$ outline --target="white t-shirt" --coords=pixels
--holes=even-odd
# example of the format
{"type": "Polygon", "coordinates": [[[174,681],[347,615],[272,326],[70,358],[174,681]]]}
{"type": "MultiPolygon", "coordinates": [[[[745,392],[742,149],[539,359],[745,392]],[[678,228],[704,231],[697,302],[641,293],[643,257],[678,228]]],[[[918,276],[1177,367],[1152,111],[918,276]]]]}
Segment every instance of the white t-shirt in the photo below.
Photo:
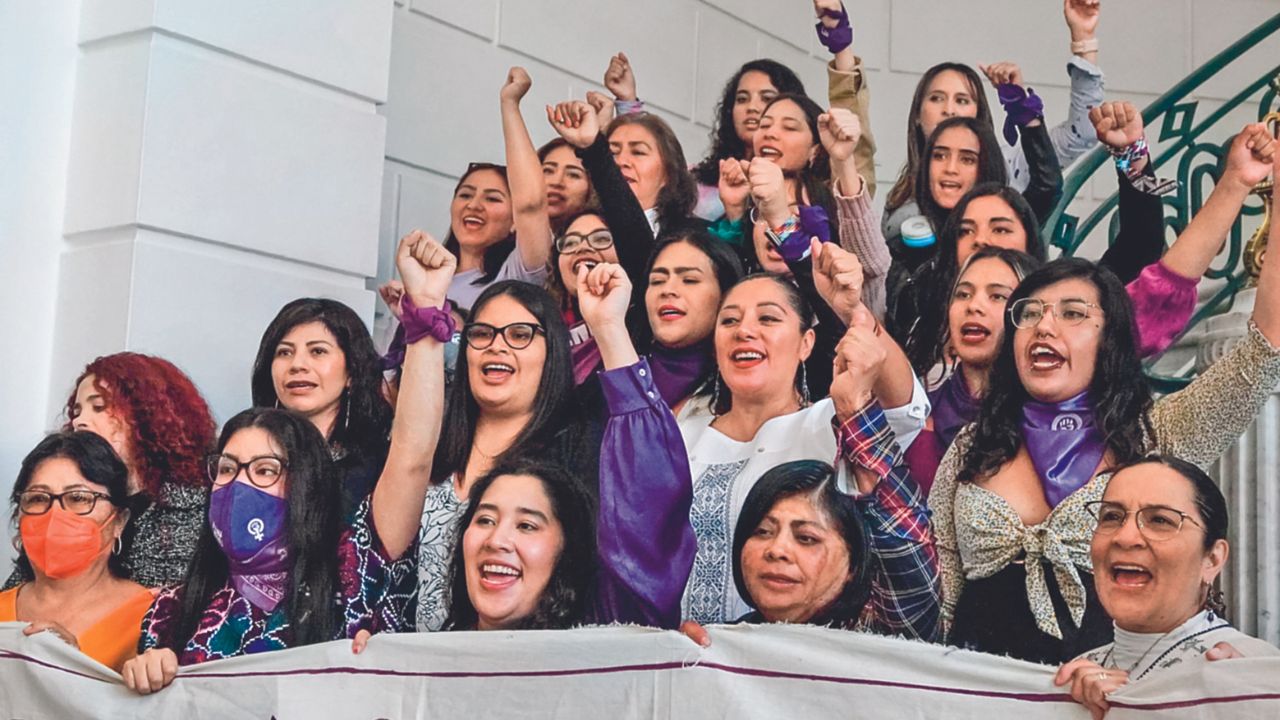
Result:
{"type": "Polygon", "coordinates": [[[519,250],[514,248],[489,283],[474,284],[474,281],[483,276],[483,269],[473,269],[455,273],[446,296],[461,309],[469,312],[479,295],[492,283],[504,280],[518,280],[541,286],[546,282],[548,268],[545,264],[533,269],[524,267],[519,250]]]}

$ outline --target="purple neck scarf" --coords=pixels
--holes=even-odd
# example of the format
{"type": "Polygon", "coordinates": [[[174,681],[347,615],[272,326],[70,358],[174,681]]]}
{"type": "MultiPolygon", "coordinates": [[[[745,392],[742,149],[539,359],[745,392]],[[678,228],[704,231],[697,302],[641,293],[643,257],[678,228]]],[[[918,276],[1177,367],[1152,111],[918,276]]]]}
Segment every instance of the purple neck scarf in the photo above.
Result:
{"type": "Polygon", "coordinates": [[[967,385],[961,368],[957,366],[955,370],[946,381],[929,393],[934,431],[942,441],[942,447],[949,447],[960,430],[965,426],[977,419],[982,399],[973,397],[967,385]]]}
{"type": "Polygon", "coordinates": [[[214,489],[210,494],[209,517],[215,538],[227,558],[231,585],[253,605],[268,612],[273,612],[285,596],[288,583],[289,553],[286,525],[288,505],[286,501],[247,484],[233,481],[230,485],[214,489]]]}
{"type": "Polygon", "coordinates": [[[713,340],[709,338],[703,341],[682,349],[669,349],[655,342],[649,359],[654,379],[660,393],[669,406],[673,406],[688,397],[696,388],[697,383],[702,379],[713,364],[713,340]]]}
{"type": "Polygon", "coordinates": [[[1045,497],[1051,507],[1055,507],[1070,494],[1086,484],[1092,479],[1105,451],[1104,438],[1095,425],[1092,404],[1087,391],[1059,403],[1044,403],[1028,399],[1023,408],[1022,435],[1033,465],[1040,479],[1045,497]]]}

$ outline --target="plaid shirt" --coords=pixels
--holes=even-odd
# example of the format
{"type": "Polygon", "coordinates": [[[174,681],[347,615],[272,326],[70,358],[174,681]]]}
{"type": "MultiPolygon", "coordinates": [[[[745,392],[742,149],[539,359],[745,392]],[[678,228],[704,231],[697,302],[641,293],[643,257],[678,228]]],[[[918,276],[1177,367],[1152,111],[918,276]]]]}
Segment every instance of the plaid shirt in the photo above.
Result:
{"type": "Polygon", "coordinates": [[[869,601],[858,624],[859,629],[932,641],[938,639],[941,596],[939,566],[929,512],[922,499],[919,487],[910,476],[893,433],[878,402],[874,400],[843,423],[833,420],[840,455],[835,462],[846,461],[850,475],[856,466],[872,472],[880,478],[871,492],[855,496],[855,502],[862,514],[870,537],[872,586],[869,601]]]}

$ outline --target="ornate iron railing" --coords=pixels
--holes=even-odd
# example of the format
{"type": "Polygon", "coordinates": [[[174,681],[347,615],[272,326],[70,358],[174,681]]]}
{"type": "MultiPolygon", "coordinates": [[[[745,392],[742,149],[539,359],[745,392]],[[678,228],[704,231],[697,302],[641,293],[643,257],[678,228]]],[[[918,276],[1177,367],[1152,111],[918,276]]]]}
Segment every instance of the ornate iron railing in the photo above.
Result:
{"type": "MultiPolygon", "coordinates": [[[[1180,234],[1208,196],[1208,191],[1220,176],[1231,138],[1219,143],[1201,140],[1203,136],[1225,134],[1217,123],[1261,92],[1257,115],[1259,122],[1274,110],[1280,95],[1280,64],[1268,71],[1197,123],[1195,119],[1199,102],[1185,100],[1198,88],[1264,40],[1280,31],[1280,14],[1276,14],[1208,61],[1144,109],[1142,114],[1151,138],[1156,122],[1161,120],[1152,162],[1157,172],[1175,159],[1178,190],[1163,198],[1166,207],[1165,226],[1180,234]]],[[[1068,205],[1101,168],[1112,173],[1108,150],[1100,146],[1088,153],[1064,179],[1064,196],[1044,226],[1050,232],[1049,243],[1061,249],[1064,255],[1072,255],[1094,230],[1106,221],[1110,241],[1118,230],[1118,194],[1112,194],[1082,220],[1068,212],[1068,205]]],[[[1206,279],[1223,281],[1221,287],[1198,308],[1184,334],[1210,316],[1229,310],[1238,292],[1249,284],[1250,275],[1244,259],[1243,217],[1262,214],[1262,206],[1247,205],[1232,227],[1224,256],[1220,256],[1220,264],[1204,273],[1206,279]]],[[[1153,360],[1146,369],[1155,388],[1168,393],[1189,383],[1191,371],[1175,376],[1161,376],[1152,370],[1153,360]]]]}

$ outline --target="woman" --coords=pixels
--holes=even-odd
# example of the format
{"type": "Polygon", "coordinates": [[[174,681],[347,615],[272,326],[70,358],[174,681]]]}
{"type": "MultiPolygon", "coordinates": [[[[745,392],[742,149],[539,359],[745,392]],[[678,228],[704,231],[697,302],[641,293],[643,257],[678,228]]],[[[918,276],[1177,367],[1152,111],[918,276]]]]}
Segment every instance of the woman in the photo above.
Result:
{"type": "Polygon", "coordinates": [[[960,433],[942,461],[930,495],[944,579],[944,622],[952,644],[1043,662],[1059,662],[1110,639],[1111,629],[1093,591],[1092,566],[1083,546],[1092,525],[1083,505],[1100,497],[1111,475],[1098,469],[1130,462],[1154,449],[1176,453],[1203,466],[1214,461],[1247,426],[1280,377],[1280,277],[1280,269],[1263,270],[1249,335],[1186,389],[1154,403],[1144,381],[1135,348],[1132,308],[1116,276],[1085,260],[1063,258],[1030,274],[1010,296],[1001,348],[993,366],[978,423],[960,433]]]}
{"type": "Polygon", "coordinates": [[[396,260],[411,304],[406,310],[406,356],[389,457],[376,488],[349,519],[342,516],[341,497],[325,440],[313,424],[298,414],[270,408],[247,409],[227,422],[208,467],[214,484],[205,531],[185,585],[162,590],[143,622],[142,654],[125,665],[122,674],[128,687],[144,695],[169,685],[178,666],[350,637],[361,631],[399,631],[410,594],[399,593],[400,579],[411,573],[419,512],[427,486],[443,403],[443,342],[450,333],[447,311],[441,310],[457,261],[432,239],[407,237],[401,241],[396,260]]]}
{"type": "MultiPolygon", "coordinates": [[[[813,312],[791,281],[771,275],[754,275],[741,281],[723,297],[714,337],[718,373],[705,393],[686,403],[678,418],[690,459],[694,488],[693,522],[698,535],[698,555],[684,602],[684,617],[703,623],[725,622],[743,616],[749,609],[729,583],[733,562],[728,550],[732,531],[747,493],[767,470],[790,460],[835,458],[837,448],[829,428],[837,412],[837,386],[833,383],[832,398],[809,404],[802,364],[814,347],[813,312]]],[[[874,391],[900,444],[908,444],[922,425],[927,412],[924,394],[901,355],[889,360],[875,377],[874,391]]],[[[836,365],[863,368],[889,352],[865,308],[857,307],[851,314],[850,329],[837,349],[836,365]]]]}
{"type": "Polygon", "coordinates": [[[580,476],[588,487],[594,487],[598,463],[599,428],[583,420],[574,400],[569,334],[558,305],[545,290],[520,281],[503,281],[492,285],[476,300],[469,323],[461,330],[463,343],[431,472],[431,480],[421,512],[416,624],[419,631],[440,630],[447,614],[446,581],[454,533],[475,483],[495,466],[515,457],[540,457],[563,466],[580,476]]]}
{"type": "Polygon", "coordinates": [[[623,322],[632,293],[626,276],[616,264],[602,264],[583,277],[582,311],[598,337],[605,370],[599,375],[609,414],[600,457],[598,519],[589,493],[565,469],[542,462],[518,459],[493,469],[473,487],[471,504],[461,521],[451,569],[451,609],[447,627],[454,629],[564,628],[574,624],[626,622],[673,628],[678,624],[680,599],[695,553],[695,538],[689,523],[690,486],[688,462],[674,417],[657,391],[654,375],[634,349],[623,322]]]}
{"type": "MultiPolygon", "coordinates": [[[[383,390],[382,360],[376,352],[367,327],[352,309],[334,299],[302,298],[286,304],[263,332],[251,379],[253,406],[286,408],[308,419],[328,442],[329,451],[338,468],[338,481],[343,489],[344,514],[349,514],[372,490],[386,460],[393,412],[383,390]]],[[[421,233],[409,237],[422,239],[421,233]]]]}
{"type": "Polygon", "coordinates": [[[598,204],[585,169],[571,146],[562,138],[557,137],[549,141],[538,149],[537,156],[541,166],[546,194],[547,212],[553,234],[558,235],[566,230],[568,218],[575,216],[590,206],[598,204]]]}
{"type": "Polygon", "coordinates": [[[128,469],[105,440],[94,433],[64,432],[46,437],[24,458],[11,495],[12,517],[19,527],[20,560],[34,571],[32,580],[0,593],[0,622],[27,621],[24,636],[47,630],[102,664],[119,671],[123,663],[135,655],[142,618],[152,603],[152,592],[128,577],[120,551],[129,515],[128,469]]]}
{"type": "MultiPolygon", "coordinates": [[[[126,352],[97,358],[82,371],[64,408],[68,421],[63,430],[86,430],[106,439],[128,467],[128,519],[122,537],[121,557],[124,576],[150,588],[179,582],[184,576],[199,536],[207,487],[201,461],[213,444],[216,427],[207,405],[190,379],[172,363],[158,357],[126,352]]],[[[6,589],[33,578],[32,570],[20,557],[6,585],[6,589]]]]}
{"type": "Polygon", "coordinates": [[[1072,697],[1099,718],[1108,708],[1107,695],[1127,684],[1175,667],[1194,666],[1225,655],[1239,657],[1280,656],[1280,649],[1238,631],[1225,618],[1221,594],[1213,586],[1228,558],[1228,505],[1216,483],[1198,466],[1175,457],[1151,455],[1115,472],[1100,501],[1088,506],[1097,519],[1090,550],[1092,565],[1101,570],[1094,578],[1100,603],[1113,620],[1115,641],[1092,650],[1061,666],[1054,683],[1069,686],[1072,697]]]}
{"type": "Polygon", "coordinates": [[[478,296],[488,285],[501,280],[513,279],[540,285],[544,280],[549,243],[546,237],[522,237],[516,232],[513,203],[506,167],[489,163],[471,163],[456,185],[450,208],[451,226],[444,246],[459,259],[459,267],[449,291],[448,299],[463,311],[469,311],[478,296]]]}

